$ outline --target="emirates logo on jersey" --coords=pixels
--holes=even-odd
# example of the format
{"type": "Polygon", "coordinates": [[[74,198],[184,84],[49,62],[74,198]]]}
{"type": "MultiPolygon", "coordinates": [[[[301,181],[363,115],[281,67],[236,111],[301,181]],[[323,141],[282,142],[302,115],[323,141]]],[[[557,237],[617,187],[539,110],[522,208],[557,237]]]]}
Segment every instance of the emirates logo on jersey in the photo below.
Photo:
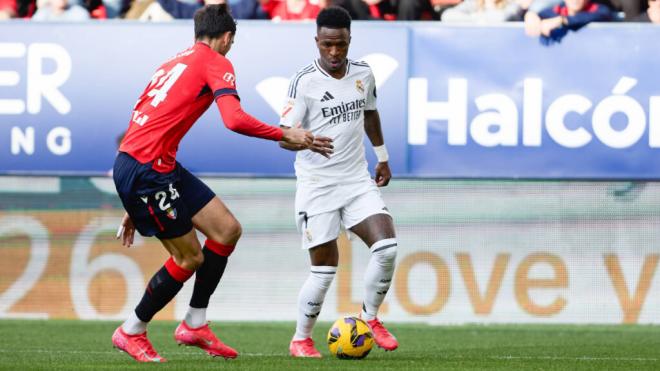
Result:
{"type": "Polygon", "coordinates": [[[323,117],[325,118],[333,116],[337,116],[352,111],[362,110],[366,105],[366,101],[363,97],[363,99],[359,99],[346,103],[342,101],[341,103],[335,106],[331,107],[323,107],[321,110],[323,117]]]}
{"type": "Polygon", "coordinates": [[[233,86],[235,85],[235,78],[234,74],[228,72],[224,74],[223,79],[225,81],[229,83],[233,86]]]}

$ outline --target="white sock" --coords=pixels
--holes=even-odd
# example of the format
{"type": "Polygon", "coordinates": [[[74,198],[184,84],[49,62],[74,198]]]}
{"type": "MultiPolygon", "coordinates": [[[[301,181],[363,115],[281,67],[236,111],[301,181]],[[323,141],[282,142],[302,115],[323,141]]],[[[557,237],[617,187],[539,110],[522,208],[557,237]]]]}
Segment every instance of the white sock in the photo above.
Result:
{"type": "Polygon", "coordinates": [[[133,335],[140,334],[145,332],[147,327],[148,322],[144,322],[139,319],[134,311],[132,311],[129,317],[122,325],[122,329],[125,333],[129,335],[133,335]]]}
{"type": "Polygon", "coordinates": [[[326,294],[334,278],[337,268],[333,266],[311,266],[310,274],[301,289],[298,298],[298,317],[295,334],[292,340],[302,340],[311,337],[312,331],[320,311],[326,294]]]}
{"type": "Polygon", "coordinates": [[[206,324],[206,308],[197,308],[189,307],[184,319],[184,320],[189,327],[193,329],[198,328],[206,324]]]}
{"type": "Polygon", "coordinates": [[[378,310],[384,300],[385,296],[389,289],[394,271],[397,251],[397,242],[395,238],[379,240],[370,247],[372,255],[365,272],[365,294],[361,316],[365,320],[372,320],[376,318],[378,310]]]}

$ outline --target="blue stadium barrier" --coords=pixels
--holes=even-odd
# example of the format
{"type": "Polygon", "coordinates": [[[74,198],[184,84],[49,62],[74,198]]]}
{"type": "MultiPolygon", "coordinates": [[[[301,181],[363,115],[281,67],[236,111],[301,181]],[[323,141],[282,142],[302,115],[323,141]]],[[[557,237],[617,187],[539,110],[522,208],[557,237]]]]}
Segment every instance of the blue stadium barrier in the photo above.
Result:
{"type": "MultiPolygon", "coordinates": [[[[547,47],[524,35],[521,26],[487,27],[449,27],[436,23],[359,23],[354,26],[350,57],[369,61],[378,79],[380,112],[394,172],[399,176],[458,178],[659,179],[660,162],[655,161],[660,145],[660,79],[657,73],[657,44],[660,28],[642,25],[596,25],[568,35],[558,44],[547,47]]],[[[193,43],[192,23],[149,24],[126,22],[56,24],[10,22],[0,26],[0,174],[104,174],[111,168],[119,135],[126,129],[135,101],[159,65],[169,57],[193,43]]],[[[245,110],[270,123],[277,124],[289,77],[316,57],[313,24],[274,24],[263,22],[240,22],[236,42],[229,56],[236,68],[238,88],[245,110]]],[[[276,144],[236,135],[223,127],[217,109],[212,107],[181,144],[179,160],[196,173],[253,176],[292,176],[293,154],[282,151],[276,144]]]]}

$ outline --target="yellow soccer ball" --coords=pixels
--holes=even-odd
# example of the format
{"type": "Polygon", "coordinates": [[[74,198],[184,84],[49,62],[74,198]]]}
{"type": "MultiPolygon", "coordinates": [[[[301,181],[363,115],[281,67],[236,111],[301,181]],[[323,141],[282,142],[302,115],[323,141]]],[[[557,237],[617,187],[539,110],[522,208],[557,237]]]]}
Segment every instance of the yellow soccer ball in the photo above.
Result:
{"type": "Polygon", "coordinates": [[[354,317],[344,317],[337,320],[330,328],[327,339],[330,353],[340,359],[361,359],[367,356],[371,350],[374,343],[373,336],[369,327],[366,322],[361,319],[354,317]]]}

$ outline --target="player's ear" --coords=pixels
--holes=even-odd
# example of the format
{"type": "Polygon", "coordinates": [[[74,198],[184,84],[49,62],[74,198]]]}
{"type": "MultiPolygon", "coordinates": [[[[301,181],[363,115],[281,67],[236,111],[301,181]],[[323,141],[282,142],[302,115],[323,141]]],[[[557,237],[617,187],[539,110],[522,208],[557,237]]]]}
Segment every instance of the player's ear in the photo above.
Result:
{"type": "Polygon", "coordinates": [[[232,33],[229,31],[228,31],[223,34],[223,42],[227,45],[231,44],[232,38],[232,33]]]}
{"type": "Polygon", "coordinates": [[[228,31],[229,32],[224,33],[221,38],[224,47],[223,49],[225,50],[224,54],[228,53],[233,43],[233,35],[232,33],[228,31]]]}

